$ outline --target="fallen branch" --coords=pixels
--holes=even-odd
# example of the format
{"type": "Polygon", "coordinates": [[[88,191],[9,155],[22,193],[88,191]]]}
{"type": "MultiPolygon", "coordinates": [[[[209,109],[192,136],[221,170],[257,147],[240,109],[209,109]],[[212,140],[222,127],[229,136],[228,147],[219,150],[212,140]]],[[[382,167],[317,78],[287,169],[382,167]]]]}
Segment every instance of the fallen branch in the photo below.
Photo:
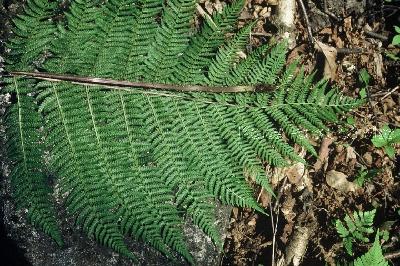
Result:
{"type": "Polygon", "coordinates": [[[31,72],[15,71],[7,73],[12,76],[23,76],[41,80],[56,81],[56,82],[67,81],[81,85],[90,85],[92,86],[101,85],[105,87],[115,89],[132,88],[155,89],[171,91],[192,92],[227,92],[231,93],[250,92],[254,92],[257,90],[269,90],[272,88],[268,86],[223,86],[212,86],[190,85],[181,85],[157,83],[136,82],[92,77],[86,77],[71,75],[37,72],[31,72]]]}
{"type": "Polygon", "coordinates": [[[390,259],[394,259],[400,257],[400,250],[397,251],[389,253],[386,253],[384,256],[384,258],[388,260],[390,259]]]}
{"type": "Polygon", "coordinates": [[[308,35],[308,39],[311,46],[313,48],[312,44],[314,43],[314,40],[311,27],[310,24],[308,16],[307,11],[304,4],[302,0],[297,0],[301,8],[304,18],[307,30],[308,35]]]}

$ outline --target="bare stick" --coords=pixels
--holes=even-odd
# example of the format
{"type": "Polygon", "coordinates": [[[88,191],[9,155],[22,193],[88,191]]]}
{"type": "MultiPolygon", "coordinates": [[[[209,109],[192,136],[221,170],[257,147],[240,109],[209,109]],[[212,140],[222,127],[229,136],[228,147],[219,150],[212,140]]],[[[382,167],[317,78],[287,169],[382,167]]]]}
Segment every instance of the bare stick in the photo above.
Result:
{"type": "Polygon", "coordinates": [[[394,259],[400,257],[400,250],[394,252],[388,253],[384,255],[385,259],[394,259]]]}
{"type": "Polygon", "coordinates": [[[392,92],[395,92],[398,88],[399,90],[400,86],[396,86],[396,87],[384,95],[380,100],[382,101],[383,100],[392,94],[394,93],[392,92]]]}
{"type": "MultiPolygon", "coordinates": [[[[271,222],[273,234],[272,245],[272,251],[271,262],[271,266],[275,266],[275,253],[276,243],[275,245],[276,239],[276,226],[278,222],[277,220],[276,223],[275,225],[273,215],[274,215],[273,211],[273,208],[271,202],[269,203],[270,207],[270,210],[271,222]]],[[[278,220],[278,215],[277,218],[278,220]]]]}
{"type": "Polygon", "coordinates": [[[311,47],[313,47],[312,43],[313,44],[314,43],[312,31],[309,20],[307,12],[304,4],[302,0],[298,0],[298,2],[301,8],[304,18],[307,30],[309,43],[310,43],[311,47]]]}
{"type": "Polygon", "coordinates": [[[365,34],[371,37],[379,39],[383,41],[387,41],[388,39],[388,37],[378,33],[370,31],[364,31],[365,34]]]}
{"type": "Polygon", "coordinates": [[[339,19],[335,14],[330,11],[329,11],[326,0],[323,0],[324,8],[324,13],[325,13],[335,20],[338,21],[339,21],[339,19]]]}
{"type": "Polygon", "coordinates": [[[367,51],[366,52],[363,48],[357,47],[353,47],[355,48],[337,48],[337,53],[340,54],[352,54],[367,53],[371,53],[367,51]]]}
{"type": "Polygon", "coordinates": [[[218,28],[216,24],[214,22],[209,14],[197,3],[196,5],[196,9],[203,18],[207,20],[216,28],[218,28]]]}
{"type": "Polygon", "coordinates": [[[277,228],[279,220],[279,202],[282,195],[282,193],[287,181],[287,177],[286,176],[277,196],[274,206],[272,206],[271,202],[269,203],[270,209],[271,221],[273,234],[272,245],[272,250],[271,265],[274,266],[276,265],[275,260],[276,240],[277,228]],[[276,220],[274,224],[274,220],[273,216],[275,212],[276,216],[276,220]]]}
{"type": "Polygon", "coordinates": [[[278,212],[278,210],[280,199],[282,195],[282,194],[287,182],[287,177],[286,175],[281,186],[277,195],[273,210],[275,211],[273,212],[278,212]]]}
{"type": "Polygon", "coordinates": [[[68,81],[76,84],[85,85],[93,85],[91,86],[100,85],[114,89],[129,88],[134,88],[155,89],[171,91],[192,92],[227,92],[231,93],[248,92],[253,92],[256,90],[256,86],[232,86],[228,87],[220,86],[212,86],[190,85],[181,85],[157,83],[136,82],[117,80],[101,78],[91,77],[85,77],[70,75],[59,74],[38,72],[31,72],[16,71],[12,72],[8,72],[13,76],[24,76],[42,80],[57,81],[68,81]]]}

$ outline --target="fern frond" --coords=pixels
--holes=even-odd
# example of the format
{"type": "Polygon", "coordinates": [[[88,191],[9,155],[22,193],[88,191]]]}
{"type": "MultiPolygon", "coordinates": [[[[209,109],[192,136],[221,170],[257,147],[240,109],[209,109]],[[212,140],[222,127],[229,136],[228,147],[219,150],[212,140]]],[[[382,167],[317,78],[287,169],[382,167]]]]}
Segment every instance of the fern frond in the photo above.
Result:
{"type": "Polygon", "coordinates": [[[76,216],[76,222],[81,225],[88,235],[93,237],[101,243],[131,258],[135,258],[124,243],[122,233],[117,225],[118,217],[114,212],[119,206],[117,195],[113,195],[118,182],[113,183],[109,178],[101,178],[108,172],[104,160],[104,150],[100,150],[100,133],[96,124],[89,92],[67,84],[50,84],[48,91],[44,91],[38,98],[41,102],[41,112],[47,114],[46,121],[46,128],[56,130],[49,130],[47,136],[47,142],[52,155],[52,169],[61,175],[60,184],[63,193],[68,193],[66,204],[70,213],[76,216]]]}
{"type": "Polygon", "coordinates": [[[372,226],[375,215],[376,209],[370,211],[364,212],[361,211],[353,213],[353,217],[346,215],[344,219],[345,223],[340,220],[336,220],[335,225],[336,229],[339,234],[343,239],[344,245],[347,251],[351,256],[353,252],[352,249],[352,242],[356,240],[365,242],[369,242],[368,235],[374,232],[374,230],[372,226]]]}
{"type": "Polygon", "coordinates": [[[115,62],[124,69],[119,73],[123,73],[122,77],[131,80],[137,80],[144,75],[143,72],[146,68],[145,63],[145,58],[147,57],[158,28],[157,17],[162,10],[163,2],[162,0],[142,0],[138,2],[139,14],[137,15],[130,28],[132,31],[129,42],[127,42],[129,49],[129,53],[127,53],[126,65],[120,64],[120,60],[115,62]]]}
{"type": "Polygon", "coordinates": [[[248,111],[254,124],[266,140],[273,145],[276,150],[280,153],[282,157],[286,157],[292,160],[301,162],[305,163],[304,159],[297,155],[292,146],[288,145],[282,138],[280,133],[278,131],[273,125],[273,123],[269,117],[261,110],[252,109],[248,111]]]}
{"type": "Polygon", "coordinates": [[[43,0],[28,0],[24,9],[25,14],[19,16],[13,20],[14,24],[14,30],[15,37],[7,44],[7,48],[10,49],[10,56],[6,59],[10,69],[28,70],[27,71],[34,69],[32,63],[38,63],[44,60],[44,52],[50,48],[51,43],[55,38],[56,27],[52,19],[57,8],[57,3],[43,0]]]}
{"type": "Polygon", "coordinates": [[[358,258],[354,261],[354,266],[387,266],[389,265],[387,261],[385,259],[382,253],[382,249],[379,240],[379,230],[376,235],[374,243],[371,249],[365,254],[358,258]]]}
{"type": "MultiPolygon", "coordinates": [[[[145,136],[150,134],[145,128],[141,128],[146,121],[144,116],[138,115],[145,110],[141,104],[140,97],[135,99],[126,95],[119,94],[119,104],[108,104],[107,106],[118,106],[120,107],[112,112],[115,116],[115,121],[121,120],[119,132],[124,132],[125,137],[129,142],[130,151],[118,152],[122,157],[129,152],[134,160],[131,165],[131,169],[127,168],[121,168],[121,172],[125,169],[127,176],[131,172],[139,171],[139,175],[134,180],[129,181],[125,178],[121,178],[121,187],[129,187],[131,192],[127,189],[127,193],[132,193],[132,191],[137,191],[144,196],[141,200],[147,202],[148,210],[163,210],[159,213],[152,211],[152,215],[147,223],[152,227],[156,229],[163,244],[177,251],[190,261],[192,260],[190,255],[185,246],[184,238],[180,231],[181,221],[175,208],[171,203],[173,202],[173,197],[168,186],[164,185],[161,177],[159,173],[161,167],[149,166],[154,163],[150,158],[143,158],[142,156],[149,152],[151,145],[145,136]],[[122,110],[123,114],[119,114],[122,110]]],[[[110,146],[111,151],[117,143],[113,144],[114,140],[111,137],[106,143],[110,146]]],[[[115,131],[117,124],[113,124],[109,129],[110,133],[115,131]]],[[[118,168],[119,160],[113,160],[118,168]]],[[[128,195],[122,195],[122,199],[130,196],[128,195]]],[[[148,238],[152,241],[154,236],[148,238]]],[[[132,209],[128,207],[127,211],[132,209]]],[[[112,154],[116,153],[113,150],[112,154]]],[[[156,247],[152,242],[150,243],[156,247]]]]}
{"type": "Polygon", "coordinates": [[[38,112],[33,98],[20,93],[20,88],[26,86],[31,86],[30,82],[18,80],[14,78],[13,83],[8,86],[13,86],[13,90],[16,94],[16,103],[9,108],[6,115],[5,122],[7,126],[6,133],[8,137],[6,145],[8,156],[13,163],[14,167],[10,176],[12,190],[16,205],[18,209],[26,208],[28,220],[34,225],[42,229],[45,233],[49,235],[61,246],[63,243],[58,227],[54,208],[51,202],[51,193],[46,174],[44,173],[42,157],[44,150],[40,128],[42,125],[42,119],[38,112]]]}
{"type": "Polygon", "coordinates": [[[226,85],[239,84],[254,84],[252,85],[261,84],[275,84],[279,74],[285,63],[287,45],[283,42],[278,44],[271,48],[267,45],[263,45],[258,48],[253,52],[244,60],[233,69],[229,74],[226,79],[227,80],[226,85]],[[269,53],[267,54],[268,49],[269,53]]]}

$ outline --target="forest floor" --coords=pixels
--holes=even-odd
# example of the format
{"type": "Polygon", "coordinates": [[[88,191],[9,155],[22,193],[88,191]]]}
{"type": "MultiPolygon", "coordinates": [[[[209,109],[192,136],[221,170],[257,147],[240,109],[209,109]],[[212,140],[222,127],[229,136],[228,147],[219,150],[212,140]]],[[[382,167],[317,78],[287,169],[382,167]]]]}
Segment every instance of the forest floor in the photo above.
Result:
{"type": "MultiPolygon", "coordinates": [[[[272,265],[274,260],[277,265],[282,265],[283,259],[296,265],[332,265],[352,261],[367,251],[371,246],[377,230],[384,231],[386,235],[381,241],[384,256],[394,265],[400,265],[400,145],[394,145],[396,155],[391,157],[381,148],[375,147],[371,140],[387,124],[391,130],[400,129],[400,69],[399,46],[391,43],[396,34],[394,26],[400,26],[400,1],[322,1],[297,1],[305,4],[306,16],[299,7],[294,14],[294,27],[290,33],[294,41],[289,56],[289,61],[301,57],[301,64],[308,73],[317,71],[317,77],[330,78],[332,84],[347,95],[358,97],[364,85],[360,74],[364,68],[371,78],[365,90],[368,102],[358,109],[346,115],[342,124],[331,128],[331,132],[324,138],[315,140],[316,147],[319,151],[319,159],[306,154],[307,165],[297,164],[285,169],[267,169],[277,198],[270,198],[265,191],[256,188],[256,195],[263,206],[271,210],[269,218],[251,210],[234,208],[230,222],[229,235],[225,244],[225,256],[220,265],[272,265]],[[373,225],[374,233],[367,234],[368,240],[352,242],[353,255],[347,252],[335,227],[336,220],[343,220],[346,215],[352,217],[354,212],[376,210],[373,225]],[[309,26],[312,36],[307,31],[309,26]]],[[[272,36],[283,35],[276,22],[279,11],[278,1],[251,0],[242,15],[242,21],[260,18],[251,40],[255,45],[266,42],[272,36]]],[[[218,8],[219,1],[204,2],[206,9],[218,8]]]]}

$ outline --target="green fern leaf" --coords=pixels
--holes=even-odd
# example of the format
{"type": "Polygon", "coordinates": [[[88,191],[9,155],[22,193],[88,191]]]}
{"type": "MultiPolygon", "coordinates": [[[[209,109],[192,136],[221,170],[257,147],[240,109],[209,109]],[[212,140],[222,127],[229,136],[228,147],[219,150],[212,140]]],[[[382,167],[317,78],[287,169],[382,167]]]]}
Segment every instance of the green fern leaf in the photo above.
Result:
{"type": "Polygon", "coordinates": [[[373,225],[373,221],[375,216],[376,210],[374,210],[363,212],[361,211],[353,213],[353,217],[346,215],[344,219],[345,223],[339,220],[336,220],[335,225],[336,229],[339,234],[343,239],[343,243],[349,255],[353,255],[352,246],[353,241],[362,241],[366,243],[369,242],[368,235],[374,232],[373,225]]]}
{"type": "Polygon", "coordinates": [[[380,244],[379,241],[379,230],[376,235],[374,243],[371,249],[365,254],[358,258],[354,261],[354,266],[387,266],[389,265],[387,261],[385,259],[382,253],[382,249],[380,244]]]}
{"type": "Polygon", "coordinates": [[[237,21],[239,14],[245,3],[245,0],[234,0],[232,4],[223,9],[221,13],[217,13],[212,16],[211,19],[206,18],[205,23],[200,32],[194,35],[190,40],[189,46],[185,50],[179,60],[179,62],[174,69],[174,78],[173,82],[188,84],[201,84],[204,80],[207,67],[211,62],[211,60],[215,55],[218,49],[224,42],[225,35],[237,21]]]}
{"type": "Polygon", "coordinates": [[[247,42],[251,29],[255,23],[251,23],[245,26],[236,34],[234,38],[227,43],[224,47],[220,48],[214,59],[209,67],[208,71],[208,75],[206,83],[209,85],[227,85],[226,78],[232,66],[238,59],[238,53],[244,46],[247,42]]]}
{"type": "Polygon", "coordinates": [[[58,229],[57,221],[55,215],[55,211],[52,205],[50,196],[51,192],[46,175],[43,171],[43,163],[42,159],[44,148],[41,138],[40,129],[42,125],[42,119],[37,110],[37,107],[32,98],[22,94],[21,93],[20,87],[31,86],[30,81],[18,81],[14,78],[9,86],[13,87],[12,91],[16,92],[16,103],[8,109],[5,120],[7,126],[6,131],[8,138],[6,145],[8,156],[14,163],[14,167],[10,175],[11,184],[16,203],[18,209],[27,208],[27,219],[34,225],[40,228],[54,239],[59,246],[63,245],[62,237],[58,229]]]}
{"type": "Polygon", "coordinates": [[[195,4],[195,0],[177,0],[175,1],[168,1],[163,10],[161,21],[161,24],[156,33],[154,40],[150,45],[145,64],[145,68],[143,72],[144,80],[149,80],[153,82],[167,82],[172,74],[174,68],[178,61],[176,58],[188,47],[189,37],[190,23],[194,16],[195,4]]]}

